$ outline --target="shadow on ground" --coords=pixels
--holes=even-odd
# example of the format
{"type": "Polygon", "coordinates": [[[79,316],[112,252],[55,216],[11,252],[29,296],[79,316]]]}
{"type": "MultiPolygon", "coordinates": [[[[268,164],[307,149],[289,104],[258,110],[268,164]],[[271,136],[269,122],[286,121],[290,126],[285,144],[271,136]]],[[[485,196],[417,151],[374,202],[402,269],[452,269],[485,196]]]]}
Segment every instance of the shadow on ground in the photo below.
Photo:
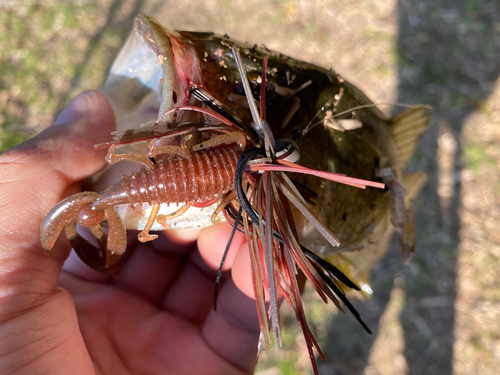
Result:
{"type": "Polygon", "coordinates": [[[429,103],[435,108],[431,125],[408,169],[427,171],[428,181],[414,203],[417,227],[417,248],[409,266],[401,266],[396,241],[391,242],[386,256],[372,271],[372,286],[375,292],[371,300],[356,305],[374,333],[367,336],[354,320],[339,316],[328,327],[327,362],[320,363],[322,375],[339,374],[451,374],[453,370],[453,357],[455,310],[454,305],[457,294],[456,271],[460,238],[462,131],[465,119],[482,104],[491,93],[500,72],[500,28],[500,6],[495,1],[454,1],[436,2],[429,0],[401,0],[398,5],[399,32],[397,45],[399,61],[398,103],[429,103]],[[402,336],[398,355],[394,356],[394,348],[386,347],[377,327],[396,290],[400,298],[396,316],[400,318],[396,328],[384,334],[402,336]],[[378,344],[386,354],[374,359],[373,349],[378,344]]]}

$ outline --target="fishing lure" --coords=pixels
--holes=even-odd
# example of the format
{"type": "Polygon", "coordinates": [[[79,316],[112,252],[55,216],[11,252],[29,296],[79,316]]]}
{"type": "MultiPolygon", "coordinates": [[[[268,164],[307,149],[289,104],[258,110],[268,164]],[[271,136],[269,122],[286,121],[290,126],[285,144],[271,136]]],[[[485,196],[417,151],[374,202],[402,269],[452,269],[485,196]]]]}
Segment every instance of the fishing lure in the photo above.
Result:
{"type": "Polygon", "coordinates": [[[278,298],[283,297],[294,310],[301,325],[315,372],[314,347],[322,354],[307,325],[296,275],[301,270],[325,302],[329,299],[343,312],[340,300],[369,333],[368,328],[345,296],[344,288],[360,289],[358,285],[321,255],[362,249],[379,238],[391,223],[399,231],[404,259],[413,251],[414,237],[407,190],[415,190],[424,178],[422,174],[405,176],[400,172],[428,124],[429,110],[425,105],[412,108],[388,121],[362,93],[335,73],[255,46],[251,47],[211,33],[171,32],[146,15],[139,15],[135,22],[136,32],[125,46],[113,68],[104,89],[116,111],[120,128],[112,141],[96,146],[109,148],[106,160],[110,165],[129,160],[139,163],[142,169],[127,176],[101,193],[83,192],[64,199],[49,212],[41,227],[42,246],[49,252],[63,229],[74,249],[89,266],[104,272],[118,272],[126,249],[126,229],[140,229],[139,240],[145,242],[157,238],[150,231],[183,226],[201,226],[220,221],[222,216],[237,230],[245,232],[250,253],[254,290],[261,331],[261,347],[267,349],[272,331],[276,344],[281,344],[278,298]],[[83,238],[76,229],[77,223],[90,229],[97,241],[99,248],[83,238]],[[152,115],[152,106],[159,110],[155,119],[138,128],[126,124],[152,115]],[[107,235],[100,225],[104,222],[108,227],[107,235]],[[265,303],[266,292],[270,298],[269,308],[265,303]]]}

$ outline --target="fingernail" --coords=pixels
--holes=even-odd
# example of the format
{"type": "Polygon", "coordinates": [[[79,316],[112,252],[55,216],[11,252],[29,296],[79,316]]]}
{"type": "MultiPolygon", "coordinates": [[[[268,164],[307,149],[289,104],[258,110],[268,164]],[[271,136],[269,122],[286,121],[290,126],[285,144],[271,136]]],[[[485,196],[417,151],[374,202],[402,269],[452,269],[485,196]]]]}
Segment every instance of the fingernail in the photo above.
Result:
{"type": "Polygon", "coordinates": [[[53,124],[56,125],[75,120],[83,116],[87,112],[89,111],[92,105],[92,100],[90,92],[84,92],[75,97],[61,112],[53,124]]]}

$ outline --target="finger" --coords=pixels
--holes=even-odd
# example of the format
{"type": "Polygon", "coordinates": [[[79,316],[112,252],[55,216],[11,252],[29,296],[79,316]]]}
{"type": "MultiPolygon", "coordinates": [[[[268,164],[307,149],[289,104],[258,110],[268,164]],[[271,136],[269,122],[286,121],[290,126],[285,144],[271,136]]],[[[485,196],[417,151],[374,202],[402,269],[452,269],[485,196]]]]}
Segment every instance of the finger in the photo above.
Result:
{"type": "Polygon", "coordinates": [[[64,275],[59,279],[59,284],[73,294],[86,293],[89,289],[88,280],[96,287],[103,283],[109,283],[126,291],[140,296],[155,305],[159,305],[161,300],[172,281],[178,275],[178,268],[183,265],[188,254],[194,250],[196,246],[195,240],[201,230],[183,230],[179,229],[161,232],[156,240],[146,243],[138,242],[138,231],[128,231],[127,235],[128,251],[134,250],[126,262],[120,274],[117,278],[94,270],[79,259],[75,252],[71,252],[63,267],[64,275]]]}
{"type": "Polygon", "coordinates": [[[64,174],[72,181],[79,181],[96,173],[106,165],[104,158],[107,150],[95,150],[93,145],[110,140],[110,133],[115,130],[115,117],[111,106],[103,94],[97,91],[86,91],[75,98],[65,107],[54,123],[56,126],[51,127],[42,133],[37,148],[48,151],[44,154],[46,162],[50,164],[54,171],[64,174]]]}
{"type": "Polygon", "coordinates": [[[123,289],[140,295],[148,300],[155,305],[159,305],[165,293],[179,273],[179,269],[184,265],[188,256],[196,247],[196,243],[192,241],[180,238],[174,234],[167,236],[161,233],[158,238],[148,243],[139,243],[131,257],[127,261],[120,275],[117,279],[112,281],[112,284],[123,289]]]}
{"type": "MultiPolygon", "coordinates": [[[[66,283],[67,278],[60,277],[58,285],[68,290],[72,294],[78,294],[79,287],[78,282],[84,282],[88,281],[96,284],[104,284],[113,279],[114,275],[98,271],[86,264],[78,255],[75,251],[71,251],[62,268],[63,273],[68,273],[74,277],[68,279],[72,281],[71,283],[66,283]]],[[[79,234],[86,240],[93,244],[97,247],[98,245],[96,240],[90,229],[81,227],[82,228],[78,228],[79,234]]],[[[127,247],[130,249],[134,249],[138,241],[136,231],[127,231],[127,247]]],[[[123,256],[128,257],[127,252],[123,256]]]]}
{"type": "Polygon", "coordinates": [[[184,245],[189,245],[198,240],[199,236],[205,230],[200,228],[196,228],[192,229],[176,229],[166,230],[163,232],[172,244],[175,244],[177,248],[181,250],[184,245]]]}
{"type": "Polygon", "coordinates": [[[231,273],[231,277],[225,284],[218,298],[217,311],[211,311],[204,324],[202,330],[203,335],[208,344],[222,356],[237,367],[249,372],[253,372],[256,363],[257,347],[260,330],[252,283],[251,264],[247,244],[243,243],[233,258],[231,273]]]}
{"type": "Polygon", "coordinates": [[[107,140],[114,125],[114,115],[111,107],[103,95],[93,90],[82,94],[73,100],[61,114],[64,122],[50,128],[28,141],[0,155],[0,173],[2,177],[0,192],[2,199],[0,222],[0,234],[3,250],[0,265],[5,272],[2,277],[17,285],[34,289],[40,293],[54,291],[57,284],[58,275],[69,248],[67,241],[59,239],[51,257],[45,255],[40,244],[39,233],[41,221],[52,206],[58,202],[69,188],[76,188],[76,182],[98,171],[104,164],[102,152],[94,153],[93,144],[107,140]]]}
{"type": "Polygon", "coordinates": [[[242,293],[248,297],[253,299],[255,295],[252,282],[251,265],[251,261],[249,253],[248,244],[245,242],[237,253],[233,262],[233,266],[231,272],[231,276],[236,286],[242,293]]]}
{"type": "MultiPolygon", "coordinates": [[[[137,293],[148,299],[154,304],[181,315],[192,313],[191,307],[193,302],[199,303],[198,307],[205,306],[211,307],[213,303],[213,294],[216,271],[226,245],[228,233],[231,229],[220,225],[201,229],[177,230],[164,231],[158,238],[146,244],[139,245],[134,253],[127,262],[118,279],[112,281],[112,284],[123,289],[137,293]],[[196,242],[192,242],[197,239],[205,254],[214,253],[219,255],[206,255],[213,259],[214,266],[208,267],[198,253],[192,254],[196,247],[196,242]],[[208,283],[211,293],[197,293],[205,290],[208,283]],[[200,296],[204,301],[194,297],[195,294],[200,296]],[[208,238],[215,238],[215,242],[210,242],[208,238]]],[[[199,314],[191,317],[197,321],[205,319],[205,309],[196,309],[199,314]]],[[[239,240],[235,240],[233,252],[239,245],[239,240]]]]}
{"type": "MultiPolygon", "coordinates": [[[[189,320],[194,323],[202,323],[213,306],[214,298],[215,282],[218,268],[227,245],[231,228],[227,223],[204,228],[200,233],[198,239],[198,252],[192,253],[178,273],[174,281],[167,290],[161,305],[163,309],[189,320]]],[[[244,235],[238,233],[233,239],[228,252],[228,258],[226,268],[231,267],[234,254],[245,239],[244,235]]]]}
{"type": "MultiPolygon", "coordinates": [[[[215,270],[219,268],[223,255],[225,251],[232,228],[228,223],[222,223],[224,224],[215,225],[205,228],[200,234],[198,240],[198,246],[201,256],[208,265],[215,270]]],[[[231,268],[235,257],[240,247],[246,241],[245,234],[236,231],[224,262],[224,266],[223,270],[227,270],[231,268]]]]}
{"type": "Polygon", "coordinates": [[[44,216],[51,207],[61,199],[64,192],[77,181],[81,180],[97,172],[105,165],[104,157],[105,151],[94,151],[94,144],[106,140],[114,127],[114,115],[111,107],[103,95],[96,91],[88,91],[77,96],[61,113],[62,119],[68,119],[70,115],[74,116],[73,120],[49,128],[37,136],[4,153],[1,160],[2,173],[10,177],[1,189],[11,198],[8,214],[18,214],[22,220],[35,214],[38,218],[44,216]],[[18,212],[16,208],[30,205],[30,212],[18,212]],[[37,201],[36,205],[28,204],[33,201],[37,201]]]}
{"type": "Polygon", "coordinates": [[[198,251],[194,251],[190,256],[183,264],[178,273],[173,284],[168,289],[161,303],[160,308],[198,326],[201,326],[206,317],[213,307],[214,299],[215,272],[204,263],[198,251]]]}
{"type": "Polygon", "coordinates": [[[220,294],[217,311],[211,311],[202,328],[202,334],[207,343],[217,352],[228,361],[234,365],[252,374],[256,364],[256,358],[260,331],[255,301],[242,293],[230,279],[225,284],[220,294]]]}

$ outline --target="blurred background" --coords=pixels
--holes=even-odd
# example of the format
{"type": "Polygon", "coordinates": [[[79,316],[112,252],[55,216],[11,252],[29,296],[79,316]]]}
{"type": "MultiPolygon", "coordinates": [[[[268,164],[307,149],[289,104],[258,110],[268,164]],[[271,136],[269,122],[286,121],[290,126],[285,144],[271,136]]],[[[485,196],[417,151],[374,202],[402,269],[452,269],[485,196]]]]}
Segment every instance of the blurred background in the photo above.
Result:
{"type": "MultiPolygon", "coordinates": [[[[428,181],[415,201],[417,236],[416,253],[407,267],[401,264],[397,246],[391,239],[387,239],[388,252],[373,270],[370,281],[374,294],[370,300],[356,302],[357,308],[374,333],[367,335],[351,317],[339,315],[332,306],[325,306],[307,290],[305,294],[308,318],[327,356],[326,361],[318,360],[322,375],[387,374],[494,374],[500,373],[500,253],[500,121],[500,2],[484,0],[254,0],[174,1],[170,0],[30,1],[0,0],[0,151],[5,150],[49,126],[63,106],[81,90],[101,88],[110,65],[132,28],[134,18],[140,11],[152,15],[169,28],[224,33],[235,39],[264,45],[270,49],[335,70],[361,89],[376,103],[425,103],[434,106],[433,120],[408,168],[428,172],[428,181]]],[[[298,325],[288,316],[285,320],[284,349],[262,355],[257,371],[260,375],[309,374],[311,370],[306,348],[298,325]]],[[[388,115],[395,110],[390,106],[381,106],[388,115]]]]}

